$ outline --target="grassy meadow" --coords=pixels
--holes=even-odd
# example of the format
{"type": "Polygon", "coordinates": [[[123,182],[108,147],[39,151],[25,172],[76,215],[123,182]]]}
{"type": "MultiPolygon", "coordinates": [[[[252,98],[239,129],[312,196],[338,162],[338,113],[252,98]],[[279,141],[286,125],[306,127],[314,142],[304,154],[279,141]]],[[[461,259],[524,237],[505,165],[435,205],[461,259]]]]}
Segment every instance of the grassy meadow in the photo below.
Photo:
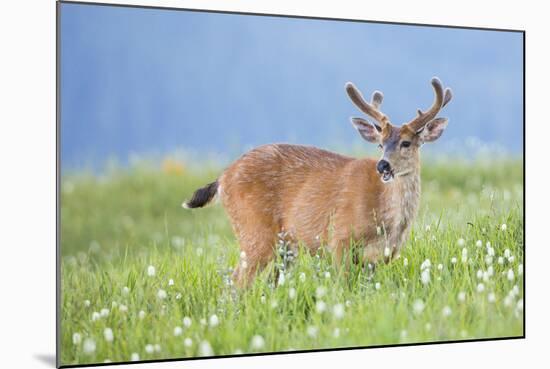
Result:
{"type": "MultiPolygon", "coordinates": [[[[236,290],[229,282],[232,269],[239,261],[239,249],[221,205],[191,211],[182,209],[181,204],[194,190],[216,178],[222,170],[213,166],[197,170],[175,160],[165,160],[161,166],[141,165],[94,174],[84,172],[63,174],[61,185],[61,365],[282,351],[517,336],[523,335],[523,169],[521,161],[512,159],[463,161],[450,159],[423,165],[422,174],[422,192],[420,212],[401,257],[388,265],[379,265],[373,275],[356,267],[346,279],[340,275],[329,258],[301,252],[290,261],[281,257],[245,291],[236,290]],[[275,267],[283,277],[276,288],[272,277],[275,267]]],[[[278,244],[278,250],[284,251],[285,244],[278,244]]]]}

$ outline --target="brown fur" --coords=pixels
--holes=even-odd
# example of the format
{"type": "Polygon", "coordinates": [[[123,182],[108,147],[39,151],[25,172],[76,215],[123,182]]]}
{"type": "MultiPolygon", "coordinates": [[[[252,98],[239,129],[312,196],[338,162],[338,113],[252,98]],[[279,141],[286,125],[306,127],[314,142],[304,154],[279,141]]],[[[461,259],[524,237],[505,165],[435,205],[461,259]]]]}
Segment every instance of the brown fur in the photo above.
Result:
{"type": "Polygon", "coordinates": [[[420,192],[418,175],[399,178],[388,184],[382,183],[376,169],[376,159],[355,159],[313,147],[283,144],[272,144],[256,148],[247,153],[226,169],[219,179],[219,195],[230,219],[242,250],[246,255],[245,269],[240,264],[234,275],[236,282],[243,287],[253,279],[254,274],[275,257],[274,248],[280,231],[286,232],[291,240],[301,242],[314,252],[322,242],[326,242],[339,260],[351,240],[363,242],[365,246],[364,260],[375,263],[383,258],[384,247],[389,247],[394,257],[398,252],[417,210],[420,192]],[[377,232],[377,227],[387,232],[377,232]]]}

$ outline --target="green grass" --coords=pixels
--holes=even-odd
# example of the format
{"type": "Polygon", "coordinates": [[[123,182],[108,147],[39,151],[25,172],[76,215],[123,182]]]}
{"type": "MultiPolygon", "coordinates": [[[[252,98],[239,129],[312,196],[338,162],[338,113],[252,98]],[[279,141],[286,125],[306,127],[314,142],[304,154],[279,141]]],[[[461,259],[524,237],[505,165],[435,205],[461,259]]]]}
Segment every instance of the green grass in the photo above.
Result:
{"type": "Polygon", "coordinates": [[[265,271],[248,291],[237,291],[226,283],[239,257],[239,249],[221,205],[187,212],[179,206],[195,189],[217,177],[219,170],[188,170],[178,174],[142,166],[116,171],[100,176],[82,173],[67,174],[62,179],[61,214],[61,275],[62,297],[61,364],[129,361],[135,352],[141,360],[270,351],[279,351],[516,336],[523,335],[523,274],[523,206],[522,163],[512,160],[466,162],[443,162],[428,164],[423,168],[421,210],[401,258],[388,265],[379,265],[371,279],[366,272],[355,268],[346,279],[334,268],[330,258],[314,256],[301,252],[286,270],[284,284],[273,287],[272,269],[265,271]],[[431,262],[429,284],[421,283],[421,265],[427,258],[431,262]],[[112,330],[114,338],[110,343],[104,336],[105,327],[112,330]],[[494,274],[478,279],[477,272],[487,272],[492,266],[494,274]],[[487,241],[495,251],[492,261],[488,260],[487,241]],[[108,314],[95,320],[91,316],[107,308],[108,314]],[[73,333],[81,334],[81,342],[73,344],[73,333]],[[184,327],[183,317],[191,317],[191,327],[184,327]],[[146,271],[150,265],[155,267],[155,275],[150,277],[146,271]],[[209,321],[215,314],[220,323],[213,327],[209,321]],[[462,262],[462,248],[467,250],[467,262],[462,262]],[[175,335],[175,327],[182,327],[182,335],[175,335]],[[159,298],[159,289],[166,292],[165,299],[159,298]],[[84,350],[93,341],[95,350],[84,350]],[[184,345],[185,338],[191,339],[191,346],[184,345]],[[461,292],[466,296],[463,302],[458,298],[461,292]],[[485,290],[478,292],[480,282],[485,290]]]}

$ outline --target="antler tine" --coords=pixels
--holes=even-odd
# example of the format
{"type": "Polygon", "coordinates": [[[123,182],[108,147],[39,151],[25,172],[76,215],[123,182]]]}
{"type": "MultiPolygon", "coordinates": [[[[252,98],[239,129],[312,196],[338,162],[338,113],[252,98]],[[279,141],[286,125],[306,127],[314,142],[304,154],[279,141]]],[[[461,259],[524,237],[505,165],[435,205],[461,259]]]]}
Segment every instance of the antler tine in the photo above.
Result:
{"type": "Polygon", "coordinates": [[[445,90],[444,99],[442,106],[442,108],[446,106],[448,102],[452,99],[453,96],[452,91],[450,88],[446,88],[445,90]]]}
{"type": "Polygon", "coordinates": [[[380,105],[381,105],[383,100],[383,96],[382,92],[375,90],[377,91],[374,91],[372,96],[371,99],[371,103],[375,109],[379,110],[380,105]]]}
{"type": "Polygon", "coordinates": [[[418,131],[424,127],[424,125],[434,118],[438,114],[442,107],[448,103],[452,97],[452,93],[450,89],[443,90],[442,83],[437,77],[433,77],[431,81],[435,94],[435,98],[434,102],[429,110],[423,113],[420,109],[416,111],[418,116],[408,123],[408,126],[415,131],[418,131]]]}
{"type": "Polygon", "coordinates": [[[383,96],[381,92],[377,91],[374,92],[371,99],[372,104],[367,103],[363,97],[360,91],[355,87],[353,83],[349,82],[345,85],[347,94],[355,105],[363,112],[378,122],[382,127],[389,123],[387,116],[380,111],[378,109],[383,100],[383,96]]]}

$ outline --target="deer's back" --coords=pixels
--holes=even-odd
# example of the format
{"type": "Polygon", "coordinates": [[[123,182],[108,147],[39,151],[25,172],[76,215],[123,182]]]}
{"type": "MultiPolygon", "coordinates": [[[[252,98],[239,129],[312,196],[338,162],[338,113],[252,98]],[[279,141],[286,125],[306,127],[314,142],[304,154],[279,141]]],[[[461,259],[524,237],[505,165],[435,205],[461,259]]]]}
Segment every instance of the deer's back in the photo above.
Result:
{"type": "Polygon", "coordinates": [[[358,160],[314,147],[284,144],[271,144],[258,147],[246,153],[225,170],[219,180],[220,184],[221,199],[229,215],[237,225],[244,223],[264,224],[277,232],[284,230],[290,233],[292,237],[310,244],[316,244],[321,240],[327,240],[327,233],[329,222],[334,221],[350,225],[363,217],[376,203],[368,199],[368,192],[378,190],[372,186],[379,186],[380,181],[372,178],[375,162],[369,159],[358,160]]]}

